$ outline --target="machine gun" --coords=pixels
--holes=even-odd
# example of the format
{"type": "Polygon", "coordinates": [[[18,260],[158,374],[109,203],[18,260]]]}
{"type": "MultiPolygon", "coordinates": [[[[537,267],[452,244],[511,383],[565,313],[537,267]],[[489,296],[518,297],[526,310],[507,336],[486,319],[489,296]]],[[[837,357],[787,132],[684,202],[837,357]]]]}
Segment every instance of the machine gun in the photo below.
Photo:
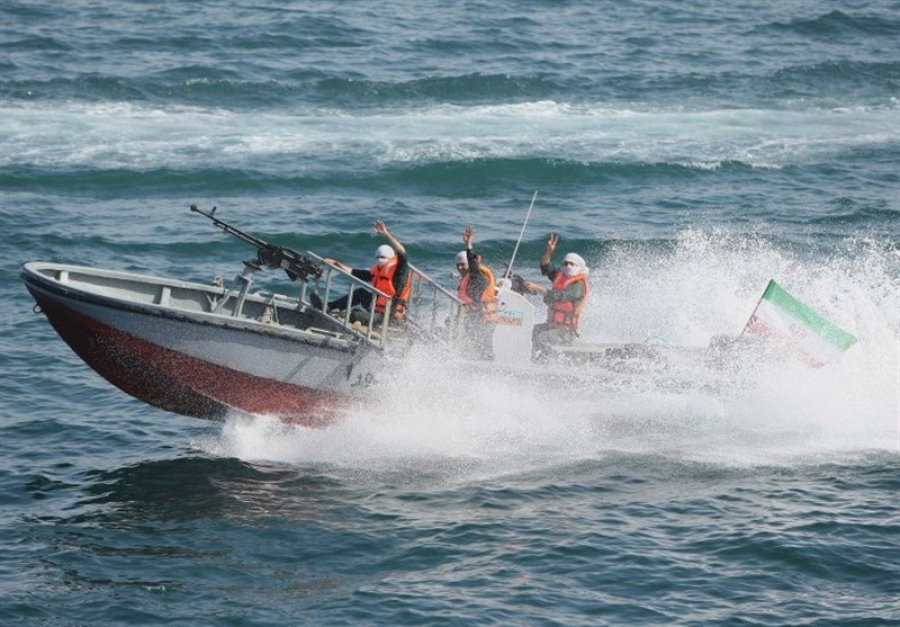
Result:
{"type": "Polygon", "coordinates": [[[324,270],[309,257],[289,248],[269,243],[237,228],[215,217],[216,206],[207,212],[200,209],[193,203],[189,209],[208,218],[220,229],[256,247],[258,251],[257,258],[261,266],[272,268],[283,268],[291,280],[307,281],[311,277],[318,279],[324,270]]]}

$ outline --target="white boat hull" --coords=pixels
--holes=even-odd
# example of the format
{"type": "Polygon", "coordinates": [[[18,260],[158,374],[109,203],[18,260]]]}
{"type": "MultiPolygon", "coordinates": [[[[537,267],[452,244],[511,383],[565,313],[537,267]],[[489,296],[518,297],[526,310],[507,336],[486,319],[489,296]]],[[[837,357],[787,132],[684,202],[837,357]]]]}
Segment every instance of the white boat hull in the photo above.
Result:
{"type": "MultiPolygon", "coordinates": [[[[368,400],[380,373],[393,371],[386,362],[402,358],[414,337],[430,346],[433,337],[414,334],[415,325],[373,329],[355,326],[317,311],[301,299],[230,290],[221,285],[206,285],[61,264],[34,262],[24,265],[21,276],[40,309],[64,341],[96,372],[129,395],[162,409],[189,416],[218,419],[235,410],[255,415],[267,415],[304,426],[327,426],[346,408],[368,400]]],[[[688,389],[694,385],[694,366],[711,363],[715,370],[723,354],[720,350],[664,349],[637,344],[600,345],[576,344],[559,346],[538,365],[531,362],[531,329],[534,317],[533,306],[522,296],[506,289],[500,295],[500,320],[493,337],[494,361],[467,361],[465,368],[491,376],[510,377],[548,388],[622,386],[624,377],[630,389],[640,383],[661,390],[688,389]],[[691,366],[682,373],[669,365],[682,361],[691,366]]]]}
{"type": "Polygon", "coordinates": [[[325,424],[334,411],[358,398],[371,378],[363,373],[367,362],[380,360],[380,354],[356,340],[338,338],[334,333],[305,331],[287,326],[201,311],[202,298],[221,296],[223,289],[107,271],[105,277],[90,269],[52,264],[26,264],[21,275],[34,299],[57,332],[82,359],[108,381],[134,397],[155,406],[181,414],[205,418],[221,418],[230,410],[275,416],[289,422],[315,426],[325,424]],[[135,297],[168,284],[170,293],[189,293],[193,296],[180,307],[140,301],[135,297]],[[92,285],[83,279],[90,275],[92,285]]]}

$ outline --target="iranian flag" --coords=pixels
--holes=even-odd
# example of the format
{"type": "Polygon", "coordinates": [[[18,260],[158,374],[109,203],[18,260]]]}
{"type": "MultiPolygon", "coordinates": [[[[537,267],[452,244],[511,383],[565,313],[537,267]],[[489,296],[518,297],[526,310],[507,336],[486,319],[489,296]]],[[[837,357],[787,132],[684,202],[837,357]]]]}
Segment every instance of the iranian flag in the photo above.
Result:
{"type": "Polygon", "coordinates": [[[783,344],[790,352],[795,354],[813,367],[821,367],[844,352],[856,341],[855,337],[839,328],[784,290],[774,280],[770,280],[756,308],[742,333],[773,338],[783,344]]]}

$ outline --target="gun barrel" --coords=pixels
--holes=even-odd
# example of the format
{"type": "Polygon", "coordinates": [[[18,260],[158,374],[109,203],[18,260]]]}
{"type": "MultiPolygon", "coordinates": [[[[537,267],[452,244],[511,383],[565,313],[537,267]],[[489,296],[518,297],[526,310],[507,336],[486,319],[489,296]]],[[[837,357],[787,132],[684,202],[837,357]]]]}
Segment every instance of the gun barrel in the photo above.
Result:
{"type": "Polygon", "coordinates": [[[305,280],[310,276],[319,277],[322,273],[322,268],[307,256],[286,247],[272,244],[254,236],[214,216],[216,206],[209,213],[200,209],[193,203],[189,210],[199,213],[212,221],[216,227],[258,248],[258,259],[262,264],[271,268],[283,268],[292,281],[298,279],[305,280]]]}
{"type": "Polygon", "coordinates": [[[199,213],[212,221],[214,225],[226,232],[239,238],[261,249],[272,249],[274,246],[265,241],[250,234],[224,221],[219,219],[214,216],[216,210],[216,206],[209,212],[204,211],[192,204],[190,210],[199,213]]]}

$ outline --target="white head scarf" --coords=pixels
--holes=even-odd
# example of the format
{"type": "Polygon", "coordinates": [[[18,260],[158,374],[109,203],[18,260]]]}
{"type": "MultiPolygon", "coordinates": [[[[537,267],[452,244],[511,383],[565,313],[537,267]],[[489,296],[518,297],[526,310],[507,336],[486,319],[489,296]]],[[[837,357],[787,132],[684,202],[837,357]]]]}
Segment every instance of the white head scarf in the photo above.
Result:
{"type": "Polygon", "coordinates": [[[459,265],[460,264],[465,264],[468,268],[468,257],[466,251],[460,251],[456,256],[455,260],[455,264],[459,265]]]}
{"type": "Polygon", "coordinates": [[[566,254],[563,260],[565,262],[570,262],[576,265],[572,266],[563,266],[563,271],[566,276],[570,278],[580,273],[587,275],[589,272],[584,259],[576,253],[571,252],[566,254]]]}
{"type": "Polygon", "coordinates": [[[395,256],[395,250],[390,246],[385,244],[379,246],[376,252],[376,262],[379,267],[381,267],[391,258],[395,256]]]}

